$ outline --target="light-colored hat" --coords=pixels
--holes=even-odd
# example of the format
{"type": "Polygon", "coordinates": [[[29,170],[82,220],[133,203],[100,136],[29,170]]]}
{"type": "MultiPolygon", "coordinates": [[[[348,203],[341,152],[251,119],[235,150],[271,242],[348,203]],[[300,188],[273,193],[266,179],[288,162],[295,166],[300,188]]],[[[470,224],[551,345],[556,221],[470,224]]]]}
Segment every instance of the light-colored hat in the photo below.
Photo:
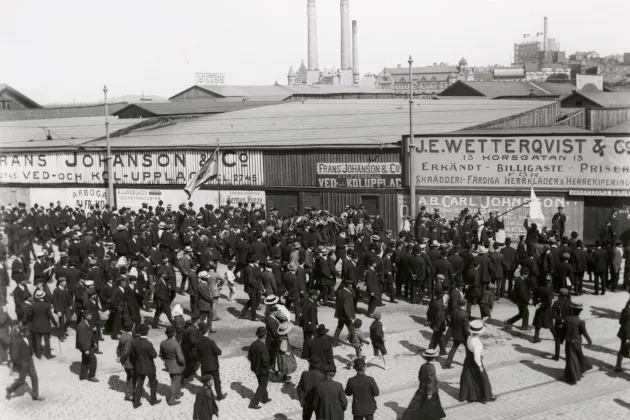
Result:
{"type": "Polygon", "coordinates": [[[434,359],[438,357],[438,353],[437,349],[427,349],[422,353],[422,357],[426,358],[427,359],[434,359]]]}
{"type": "Polygon", "coordinates": [[[289,271],[296,271],[298,267],[295,263],[291,262],[293,263],[288,264],[288,267],[287,267],[289,271]]]}
{"type": "Polygon", "coordinates": [[[175,316],[179,315],[183,316],[184,314],[184,312],[182,307],[180,304],[176,304],[172,312],[172,315],[175,316]]]}
{"type": "Polygon", "coordinates": [[[184,252],[191,252],[193,251],[191,246],[187,246],[184,248],[184,252]]]}
{"type": "Polygon", "coordinates": [[[289,321],[283,323],[278,327],[278,331],[277,331],[279,335],[287,335],[291,330],[293,326],[289,321]]]}
{"type": "Polygon", "coordinates": [[[482,334],[485,330],[484,323],[480,320],[474,320],[470,322],[469,327],[471,334],[475,334],[477,335],[482,334]]]}
{"type": "Polygon", "coordinates": [[[478,250],[478,254],[484,254],[488,252],[488,250],[483,246],[479,246],[478,250]]]}
{"type": "Polygon", "coordinates": [[[199,271],[198,277],[201,278],[208,278],[210,277],[208,272],[206,271],[201,271],[200,273],[199,271]]]}
{"type": "Polygon", "coordinates": [[[85,286],[88,287],[92,286],[94,285],[94,281],[92,280],[89,280],[85,281],[85,286]]]}
{"type": "Polygon", "coordinates": [[[125,230],[125,226],[123,224],[119,224],[121,225],[118,225],[117,230],[121,231],[124,230],[125,230]]]}
{"type": "Polygon", "coordinates": [[[166,224],[164,222],[160,222],[158,225],[159,230],[160,229],[164,229],[166,228],[166,224]]]}
{"type": "Polygon", "coordinates": [[[274,295],[270,295],[265,298],[263,303],[266,305],[273,305],[278,303],[279,301],[279,297],[274,295]]]}
{"type": "Polygon", "coordinates": [[[44,299],[45,295],[45,292],[42,290],[37,290],[34,295],[35,299],[44,299]]]}

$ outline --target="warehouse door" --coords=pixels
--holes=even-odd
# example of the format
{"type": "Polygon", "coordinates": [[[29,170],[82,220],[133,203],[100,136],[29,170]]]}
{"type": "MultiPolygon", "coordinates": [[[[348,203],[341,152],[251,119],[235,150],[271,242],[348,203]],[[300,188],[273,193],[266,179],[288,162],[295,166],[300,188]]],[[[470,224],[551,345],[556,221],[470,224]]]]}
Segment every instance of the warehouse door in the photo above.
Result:
{"type": "Polygon", "coordinates": [[[380,209],[380,197],[377,195],[361,195],[361,202],[365,208],[369,215],[375,215],[380,209]]]}
{"type": "Polygon", "coordinates": [[[317,210],[322,210],[322,200],[321,193],[303,192],[302,195],[302,205],[300,209],[302,212],[307,207],[314,208],[317,210]]]}
{"type": "Polygon", "coordinates": [[[266,192],[266,207],[268,211],[274,207],[278,209],[279,216],[289,216],[293,207],[298,208],[299,202],[298,197],[298,193],[288,192],[266,192]]]}

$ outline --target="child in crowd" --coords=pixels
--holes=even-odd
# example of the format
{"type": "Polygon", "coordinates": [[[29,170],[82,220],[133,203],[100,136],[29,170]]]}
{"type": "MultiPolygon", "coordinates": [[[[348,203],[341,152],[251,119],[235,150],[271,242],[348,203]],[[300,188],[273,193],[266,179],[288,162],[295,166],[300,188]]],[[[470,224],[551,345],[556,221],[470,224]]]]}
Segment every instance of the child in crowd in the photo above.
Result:
{"type": "Polygon", "coordinates": [[[227,269],[224,275],[224,279],[219,286],[219,290],[224,283],[228,285],[229,290],[228,299],[231,303],[233,300],[233,296],[235,292],[235,279],[236,277],[234,273],[235,267],[235,263],[231,261],[227,265],[227,269]]]}
{"type": "Polygon", "coordinates": [[[370,341],[364,338],[363,334],[361,330],[362,322],[360,319],[355,319],[353,324],[354,328],[348,335],[348,344],[354,348],[356,355],[349,360],[347,365],[347,369],[352,369],[353,363],[356,359],[363,357],[362,350],[363,344],[370,344],[370,341]]]}
{"type": "Polygon", "coordinates": [[[370,362],[377,357],[382,357],[384,370],[390,370],[387,366],[386,359],[387,351],[385,345],[385,340],[384,329],[381,321],[381,317],[382,317],[380,312],[376,312],[372,315],[374,320],[370,327],[370,339],[372,342],[374,352],[374,356],[366,360],[366,365],[370,362]]]}

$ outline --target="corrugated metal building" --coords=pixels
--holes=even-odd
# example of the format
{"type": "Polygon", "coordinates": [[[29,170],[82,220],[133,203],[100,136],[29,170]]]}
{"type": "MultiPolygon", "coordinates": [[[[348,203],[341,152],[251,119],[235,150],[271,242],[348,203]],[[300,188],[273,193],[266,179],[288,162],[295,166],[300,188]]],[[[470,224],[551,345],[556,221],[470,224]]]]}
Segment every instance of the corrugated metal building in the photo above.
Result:
{"type": "MultiPolygon", "coordinates": [[[[112,130],[111,144],[114,155],[114,176],[117,205],[132,207],[162,199],[173,204],[187,200],[182,188],[219,145],[219,181],[209,182],[191,198],[196,203],[218,203],[226,200],[262,203],[288,213],[292,206],[324,208],[337,213],[346,205],[364,204],[370,212],[380,211],[387,226],[397,230],[402,205],[400,201],[405,189],[403,161],[401,154],[401,139],[409,130],[409,109],[406,100],[314,100],[291,102],[207,116],[178,118],[160,117],[112,130]]],[[[11,143],[0,151],[0,181],[10,189],[11,197],[29,196],[30,203],[63,200],[76,201],[86,205],[105,201],[107,175],[104,151],[106,144],[101,132],[78,135],[82,142],[42,143],[11,143]]],[[[413,107],[415,134],[445,133],[481,126],[539,126],[555,122],[559,114],[558,103],[535,101],[484,101],[466,99],[442,101],[416,101],[413,107]]],[[[102,119],[92,127],[100,131],[102,119]]],[[[118,124],[134,120],[114,120],[118,124]]]]}

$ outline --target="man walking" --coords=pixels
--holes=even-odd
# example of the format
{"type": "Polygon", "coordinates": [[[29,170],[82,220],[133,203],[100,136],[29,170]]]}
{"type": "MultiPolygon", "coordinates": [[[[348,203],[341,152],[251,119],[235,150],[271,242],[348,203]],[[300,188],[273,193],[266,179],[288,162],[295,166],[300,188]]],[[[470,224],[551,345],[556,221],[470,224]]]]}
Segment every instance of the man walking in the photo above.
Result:
{"type": "Polygon", "coordinates": [[[529,271],[527,267],[521,267],[519,275],[515,280],[513,301],[517,306],[519,311],[517,315],[511,318],[506,321],[506,328],[511,328],[512,324],[521,319],[522,319],[522,330],[529,330],[529,313],[528,308],[530,297],[530,285],[528,284],[526,279],[529,274],[529,271]]]}
{"type": "Polygon", "coordinates": [[[23,324],[20,332],[21,332],[19,341],[16,343],[17,353],[16,357],[11,356],[14,364],[14,369],[19,371],[19,375],[12,385],[6,388],[6,399],[9,400],[12,396],[12,394],[25,384],[27,374],[31,378],[32,391],[31,396],[34,401],[41,401],[45,399],[39,395],[38,382],[38,378],[34,363],[33,354],[29,341],[30,332],[27,325],[23,324]]]}
{"type": "Polygon", "coordinates": [[[303,411],[303,420],[311,420],[313,412],[313,403],[316,386],[325,379],[325,375],[321,371],[321,360],[316,356],[312,356],[308,359],[309,365],[309,370],[302,373],[300,380],[297,386],[297,391],[303,411]]]}
{"type": "Polygon", "coordinates": [[[140,337],[131,342],[129,353],[129,359],[133,366],[134,374],[134,384],[133,407],[137,408],[141,406],[141,399],[145,380],[148,376],[150,387],[150,405],[160,404],[161,400],[157,398],[157,384],[156,369],[154,360],[158,355],[153,345],[147,338],[149,328],[147,324],[142,324],[139,328],[140,337]]]}
{"type": "Polygon", "coordinates": [[[318,324],[318,311],[316,303],[318,292],[315,288],[308,291],[308,295],[305,300],[303,311],[299,320],[299,324],[303,331],[303,349],[306,348],[311,339],[312,339],[318,324]]]}
{"type": "Polygon", "coordinates": [[[222,353],[221,349],[217,346],[215,342],[207,336],[207,331],[202,334],[198,346],[198,350],[201,361],[201,376],[210,374],[213,378],[217,396],[217,402],[227,397],[227,393],[222,393],[220,374],[219,369],[219,362],[218,358],[222,353]]]}
{"type": "Polygon", "coordinates": [[[257,376],[258,386],[249,406],[250,409],[260,409],[259,401],[265,404],[271,401],[268,395],[267,388],[269,376],[270,360],[269,353],[265,344],[266,328],[261,326],[256,331],[257,340],[250,346],[248,353],[248,359],[250,362],[252,372],[257,376]]]}
{"type": "Polygon", "coordinates": [[[185,362],[182,350],[180,345],[174,337],[175,335],[175,327],[171,325],[166,328],[166,333],[167,339],[161,342],[159,356],[163,360],[166,370],[170,376],[171,382],[170,391],[167,401],[168,406],[176,405],[180,403],[178,400],[181,396],[182,371],[184,370],[185,362]]]}
{"type": "Polygon", "coordinates": [[[83,318],[77,327],[76,338],[76,347],[81,353],[81,359],[80,380],[87,380],[91,382],[100,382],[95,376],[97,365],[97,361],[95,353],[94,338],[94,333],[91,325],[92,317],[92,312],[86,312],[83,318]]]}
{"type": "Polygon", "coordinates": [[[349,378],[345,390],[345,395],[353,397],[352,408],[352,413],[355,420],[373,420],[377,406],[375,398],[379,395],[379,389],[373,377],[367,376],[365,373],[366,363],[364,358],[359,358],[354,361],[354,369],[358,372],[354,377],[349,378]]]}
{"type": "Polygon", "coordinates": [[[453,345],[448,354],[444,367],[444,369],[452,369],[451,365],[458,347],[463,344],[465,347],[467,338],[470,334],[469,325],[469,316],[464,308],[467,306],[467,300],[463,298],[459,300],[459,308],[451,314],[451,320],[450,329],[453,340],[453,345]]]}
{"type": "Polygon", "coordinates": [[[51,312],[51,305],[45,302],[44,303],[45,292],[41,290],[37,290],[34,295],[35,299],[34,303],[31,306],[31,312],[30,329],[35,340],[34,345],[35,356],[40,360],[42,356],[42,351],[41,340],[44,339],[44,356],[48,359],[56,357],[51,354],[50,337],[52,331],[51,322],[57,329],[58,325],[51,312]]]}

